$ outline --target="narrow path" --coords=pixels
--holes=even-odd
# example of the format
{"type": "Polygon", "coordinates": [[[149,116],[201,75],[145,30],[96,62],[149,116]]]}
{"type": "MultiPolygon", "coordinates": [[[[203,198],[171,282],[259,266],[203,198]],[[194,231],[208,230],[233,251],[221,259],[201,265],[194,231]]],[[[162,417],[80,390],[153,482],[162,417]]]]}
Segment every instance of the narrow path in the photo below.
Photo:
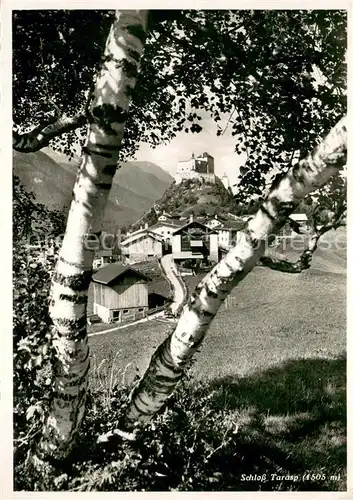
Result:
{"type": "Polygon", "coordinates": [[[88,333],[87,337],[101,335],[114,331],[127,328],[135,325],[141,323],[146,322],[152,320],[158,320],[160,316],[163,317],[164,315],[164,311],[159,311],[159,312],[152,314],[149,316],[136,321],[127,323],[119,326],[112,327],[112,328],[95,332],[88,333]]]}
{"type": "Polygon", "coordinates": [[[171,306],[171,311],[174,317],[178,316],[187,299],[187,288],[181,276],[177,266],[174,261],[172,254],[167,254],[160,259],[160,264],[166,278],[170,284],[173,292],[173,303],[171,306]]]}

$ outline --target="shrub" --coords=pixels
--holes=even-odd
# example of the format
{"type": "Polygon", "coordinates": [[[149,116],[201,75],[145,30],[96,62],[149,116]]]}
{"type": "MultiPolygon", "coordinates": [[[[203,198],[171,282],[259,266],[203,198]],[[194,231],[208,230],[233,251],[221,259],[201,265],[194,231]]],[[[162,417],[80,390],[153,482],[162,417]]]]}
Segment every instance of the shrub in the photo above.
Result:
{"type": "Polygon", "coordinates": [[[53,491],[181,491],[328,490],[344,489],[345,445],[333,447],[332,437],[340,441],[343,428],[344,399],[342,395],[334,400],[329,396],[324,397],[317,381],[312,381],[314,372],[334,382],[334,374],[340,374],[337,384],[341,383],[345,359],[320,364],[320,371],[316,360],[302,360],[277,369],[271,369],[257,377],[223,379],[215,383],[196,381],[192,375],[192,365],[163,410],[148,424],[136,428],[136,441],[124,441],[117,437],[99,444],[98,439],[117,428],[125,410],[131,387],[124,386],[124,375],[118,377],[118,370],[112,367],[96,381],[94,373],[88,400],[87,414],[81,430],[77,448],[69,460],[56,469],[43,469],[40,477],[29,470],[24,457],[15,464],[15,489],[38,490],[40,484],[53,491]],[[302,380],[297,394],[288,393],[283,405],[275,395],[272,401],[268,394],[281,393],[277,380],[298,379],[298,371],[305,378],[304,391],[308,400],[303,402],[302,380]],[[266,480],[243,480],[250,475],[265,476],[266,480]],[[330,474],[341,474],[341,482],[330,481],[330,474]],[[271,474],[289,477],[285,480],[272,479],[271,474]],[[306,480],[302,477],[309,471],[312,477],[306,480]],[[280,411],[282,407],[287,408],[287,414],[280,411]],[[308,408],[305,413],[300,408],[308,408]],[[289,400],[293,407],[288,406],[289,400]]]}

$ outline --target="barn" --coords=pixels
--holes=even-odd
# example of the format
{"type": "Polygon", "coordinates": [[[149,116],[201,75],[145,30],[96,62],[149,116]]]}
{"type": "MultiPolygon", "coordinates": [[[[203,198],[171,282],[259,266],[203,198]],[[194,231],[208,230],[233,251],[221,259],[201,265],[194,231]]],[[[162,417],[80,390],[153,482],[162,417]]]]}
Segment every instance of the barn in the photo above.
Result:
{"type": "Polygon", "coordinates": [[[92,276],[93,286],[93,312],[99,316],[106,323],[138,319],[145,317],[148,310],[148,278],[142,273],[128,266],[118,263],[113,263],[103,267],[96,273],[92,276]]]}
{"type": "Polygon", "coordinates": [[[157,282],[151,282],[148,287],[149,293],[149,305],[150,309],[152,309],[167,305],[169,303],[172,301],[171,296],[172,294],[169,283],[164,279],[157,282]]]}

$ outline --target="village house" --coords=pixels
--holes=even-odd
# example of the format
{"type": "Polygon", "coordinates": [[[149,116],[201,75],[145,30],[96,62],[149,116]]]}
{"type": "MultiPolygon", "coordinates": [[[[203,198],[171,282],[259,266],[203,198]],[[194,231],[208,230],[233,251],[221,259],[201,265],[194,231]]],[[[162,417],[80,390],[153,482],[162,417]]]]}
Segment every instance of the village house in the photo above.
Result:
{"type": "Polygon", "coordinates": [[[117,322],[139,319],[145,316],[148,310],[149,301],[148,296],[148,278],[143,274],[137,270],[119,263],[112,263],[103,267],[94,274],[92,278],[93,284],[93,313],[99,316],[104,323],[117,322]]]}
{"type": "Polygon", "coordinates": [[[206,219],[204,223],[209,227],[213,229],[214,228],[223,226],[229,222],[233,222],[235,221],[239,223],[245,224],[252,216],[253,215],[245,215],[239,216],[228,212],[229,213],[214,214],[216,215],[211,216],[209,215],[206,219]]]}
{"type": "Polygon", "coordinates": [[[164,249],[164,245],[163,238],[159,235],[147,228],[145,229],[141,229],[132,233],[128,233],[126,238],[122,241],[120,245],[124,263],[129,264],[162,257],[164,249]]]}
{"type": "Polygon", "coordinates": [[[167,221],[167,220],[172,218],[172,215],[163,211],[162,216],[161,214],[158,218],[158,221],[167,221]]]}
{"type": "Polygon", "coordinates": [[[216,232],[200,222],[193,220],[192,215],[189,222],[173,233],[172,242],[172,255],[175,260],[186,260],[193,259],[207,261],[218,262],[218,236],[216,232]]]}
{"type": "Polygon", "coordinates": [[[176,220],[172,219],[166,219],[162,221],[159,221],[155,224],[149,227],[149,230],[162,237],[164,241],[171,240],[173,233],[185,224],[185,221],[176,220]]]}
{"type": "Polygon", "coordinates": [[[223,226],[223,222],[221,218],[218,214],[216,214],[212,217],[210,217],[206,219],[205,224],[206,225],[210,228],[213,229],[218,228],[223,226]]]}
{"type": "Polygon", "coordinates": [[[245,226],[245,222],[243,221],[229,220],[220,227],[216,227],[215,230],[218,235],[218,245],[223,248],[227,250],[232,246],[236,244],[238,240],[238,236],[240,232],[245,226]]]}
{"type": "Polygon", "coordinates": [[[102,250],[98,250],[95,254],[93,261],[93,269],[97,269],[107,264],[114,262],[113,254],[113,250],[112,249],[108,249],[104,250],[102,248],[102,250]]]}

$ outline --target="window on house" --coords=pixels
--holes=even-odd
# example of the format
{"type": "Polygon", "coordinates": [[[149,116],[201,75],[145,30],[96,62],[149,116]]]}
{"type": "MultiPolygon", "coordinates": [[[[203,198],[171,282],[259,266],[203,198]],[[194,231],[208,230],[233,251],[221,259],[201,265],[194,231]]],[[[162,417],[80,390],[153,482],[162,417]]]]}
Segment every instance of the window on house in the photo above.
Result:
{"type": "Polygon", "coordinates": [[[115,319],[119,318],[120,314],[120,311],[118,310],[119,311],[115,311],[111,312],[113,313],[113,319],[115,319]]]}
{"type": "Polygon", "coordinates": [[[130,311],[128,310],[123,310],[123,313],[126,314],[130,311]]]}
{"type": "Polygon", "coordinates": [[[144,310],[144,308],[139,308],[138,310],[139,312],[143,312],[144,310]]]}

